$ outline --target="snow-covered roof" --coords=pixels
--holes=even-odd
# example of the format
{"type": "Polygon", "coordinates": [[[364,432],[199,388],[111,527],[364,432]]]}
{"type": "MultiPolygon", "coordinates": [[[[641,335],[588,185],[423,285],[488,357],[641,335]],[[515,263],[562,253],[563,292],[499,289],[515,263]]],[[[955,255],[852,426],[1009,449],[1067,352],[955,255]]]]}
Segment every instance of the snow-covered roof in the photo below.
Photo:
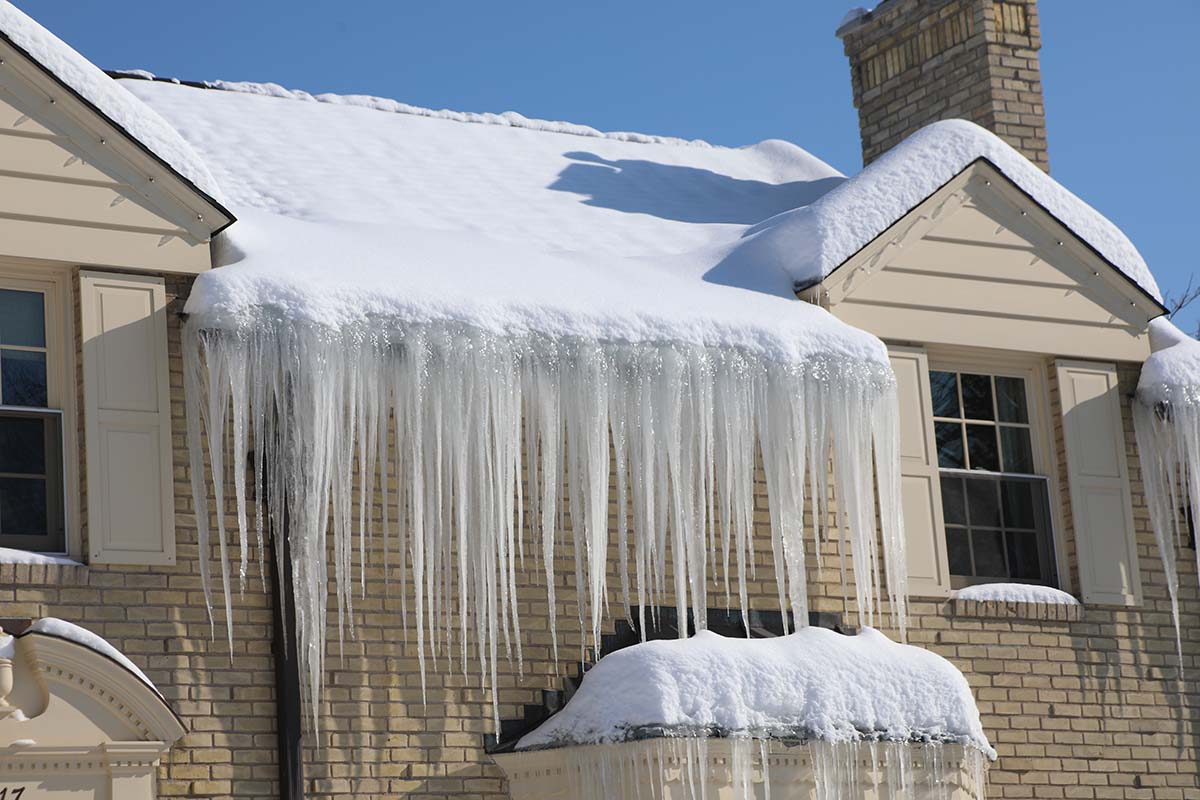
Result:
{"type": "Polygon", "coordinates": [[[799,361],[817,353],[882,361],[885,353],[876,340],[795,299],[792,276],[778,261],[744,265],[733,256],[751,226],[789,209],[806,205],[845,179],[838,172],[793,144],[774,140],[738,149],[624,133],[604,135],[590,129],[505,115],[472,115],[416,109],[378,98],[297,95],[273,87],[239,84],[218,91],[132,79],[124,85],[171,122],[208,163],[241,221],[231,231],[225,260],[237,265],[200,276],[187,310],[212,327],[229,327],[266,314],[341,328],[373,319],[395,319],[410,323],[453,321],[511,336],[534,332],[556,337],[737,347],[783,361],[799,361]]]}
{"type": "Polygon", "coordinates": [[[87,103],[211,201],[220,204],[221,192],[202,158],[160,115],[140,101],[88,60],[6,0],[0,0],[0,36],[25,54],[60,83],[87,103]]]}
{"type": "Polygon", "coordinates": [[[562,710],[518,742],[517,749],[624,741],[656,732],[660,735],[708,733],[845,741],[876,739],[895,741],[926,740],[966,743],[992,755],[968,682],[959,670],[942,656],[917,647],[894,642],[870,627],[852,637],[810,626],[787,636],[762,639],[727,638],[705,630],[686,640],[651,641],[610,653],[588,671],[578,691],[562,710]]]}
{"type": "Polygon", "coordinates": [[[761,226],[743,247],[740,256],[747,263],[758,260],[783,262],[799,284],[812,283],[826,276],[976,160],[985,159],[1142,290],[1161,304],[1162,296],[1152,274],[1134,245],[1117,226],[1048,175],[996,135],[973,123],[961,119],[932,123],[901,142],[854,176],[806,206],[784,213],[761,226]]]}
{"type": "MultiPolygon", "coordinates": [[[[985,158],[1154,299],[1161,295],[1141,256],[1118,228],[991,133],[969,122],[937,122],[909,138],[849,180],[796,145],[774,140],[736,149],[631,133],[604,134],[590,128],[505,114],[478,114],[422,109],[382,98],[307,94],[268,84],[213,82],[214,91],[160,81],[130,80],[121,83],[170,121],[207,162],[243,223],[232,230],[229,260],[239,266],[202,277],[188,308],[215,326],[229,326],[270,308],[278,316],[342,326],[371,317],[397,317],[412,321],[459,319],[509,335],[543,327],[548,334],[742,347],[790,360],[844,346],[856,337],[817,310],[794,303],[794,286],[819,281],[968,165],[985,158]]],[[[860,340],[849,350],[866,354],[860,340]]]]}

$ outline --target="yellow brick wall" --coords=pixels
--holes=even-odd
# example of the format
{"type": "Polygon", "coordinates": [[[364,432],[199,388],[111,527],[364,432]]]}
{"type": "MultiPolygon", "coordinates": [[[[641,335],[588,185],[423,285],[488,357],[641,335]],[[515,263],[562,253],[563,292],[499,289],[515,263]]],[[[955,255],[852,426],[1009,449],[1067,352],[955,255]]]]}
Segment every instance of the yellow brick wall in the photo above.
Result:
{"type": "MultiPolygon", "coordinates": [[[[1140,610],[1085,608],[1078,620],[1062,619],[1044,609],[913,601],[910,640],[949,657],[965,672],[976,694],[987,732],[1001,757],[991,772],[991,796],[1019,798],[1197,798],[1196,704],[1197,638],[1189,635],[1185,651],[1189,678],[1181,706],[1175,678],[1173,635],[1164,581],[1140,490],[1139,471],[1126,402],[1126,429],[1145,602],[1140,610]]],[[[220,611],[213,637],[203,603],[184,437],[179,320],[172,314],[169,325],[175,457],[178,563],[172,567],[95,566],[82,571],[0,567],[0,618],[57,616],[77,621],[112,641],[148,673],[182,717],[189,732],[167,759],[160,773],[162,797],[269,798],[276,794],[271,607],[256,578],[233,599],[236,627],[232,659],[224,639],[220,611]]],[[[402,629],[396,568],[387,587],[377,554],[368,572],[366,595],[355,599],[356,639],[347,639],[340,657],[335,634],[331,638],[320,736],[310,736],[305,756],[311,797],[505,797],[503,779],[483,751],[483,735],[492,731],[490,695],[482,690],[474,659],[463,676],[456,655],[429,662],[427,704],[422,702],[411,610],[407,633],[402,629]]],[[[503,663],[498,687],[502,718],[520,717],[523,704],[540,702],[542,689],[558,689],[581,652],[570,553],[561,547],[556,575],[561,663],[556,667],[551,656],[544,582],[537,559],[530,557],[519,594],[525,658],[524,675],[503,663]]],[[[754,608],[775,609],[774,574],[766,531],[765,486],[758,482],[758,574],[749,587],[754,608]]],[[[824,544],[824,570],[809,570],[813,610],[843,611],[835,544],[824,544]]],[[[1187,631],[1200,611],[1194,562],[1189,552],[1180,558],[1187,631]]],[[[611,608],[620,609],[616,553],[610,559],[611,608]]],[[[188,280],[168,278],[168,296],[186,295],[188,280]]],[[[1121,371],[1123,393],[1137,382],[1135,366],[1121,371]]],[[[712,585],[711,605],[723,603],[723,586],[712,585]]]]}

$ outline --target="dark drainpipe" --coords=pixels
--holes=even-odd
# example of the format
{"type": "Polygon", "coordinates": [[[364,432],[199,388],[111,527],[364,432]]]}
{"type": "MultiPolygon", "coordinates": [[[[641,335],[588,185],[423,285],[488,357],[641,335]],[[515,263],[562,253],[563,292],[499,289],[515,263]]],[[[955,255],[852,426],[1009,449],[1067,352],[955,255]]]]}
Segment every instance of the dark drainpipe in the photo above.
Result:
{"type": "Polygon", "coordinates": [[[282,525],[272,531],[270,552],[272,580],[273,642],[272,649],[275,667],[276,723],[279,772],[280,800],[305,800],[302,737],[302,709],[294,598],[291,588],[293,584],[292,564],[287,533],[288,523],[286,512],[282,516],[282,525]]]}

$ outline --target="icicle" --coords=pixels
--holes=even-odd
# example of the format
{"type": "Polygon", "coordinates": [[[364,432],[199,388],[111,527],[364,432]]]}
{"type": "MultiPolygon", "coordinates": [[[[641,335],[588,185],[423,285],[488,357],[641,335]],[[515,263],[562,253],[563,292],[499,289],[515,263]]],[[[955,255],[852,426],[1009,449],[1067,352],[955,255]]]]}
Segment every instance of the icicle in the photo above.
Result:
{"type": "MultiPolygon", "coordinates": [[[[1200,387],[1158,387],[1139,388],[1138,398],[1133,404],[1133,418],[1146,500],[1167,583],[1171,605],[1177,655],[1182,680],[1183,661],[1179,601],[1179,586],[1176,547],[1187,544],[1187,514],[1192,520],[1200,521],[1200,387]]],[[[1200,550],[1197,550],[1197,566],[1200,573],[1200,550]]]]}
{"type": "MultiPolygon", "coordinates": [[[[502,338],[462,326],[417,325],[334,331],[263,319],[235,330],[207,329],[195,317],[185,325],[185,369],[191,473],[202,553],[208,554],[208,486],[204,478],[204,438],[218,513],[232,481],[242,559],[249,548],[245,454],[252,445],[264,451],[255,462],[256,503],[265,497],[273,531],[288,529],[301,666],[315,723],[323,675],[330,562],[338,608],[338,641],[353,620],[354,585],[363,591],[378,494],[383,496],[385,529],[395,523],[402,580],[410,578],[423,692],[427,657],[443,654],[464,672],[474,652],[483,686],[495,686],[499,658],[522,659],[517,591],[524,536],[533,536],[544,568],[554,654],[557,660],[555,545],[566,531],[572,537],[579,621],[596,647],[609,609],[608,563],[614,495],[616,543],[634,562],[633,576],[621,565],[621,595],[643,608],[668,595],[675,601],[683,634],[688,616],[704,627],[709,574],[721,570],[728,588],[731,549],[739,606],[747,619],[747,564],[753,569],[756,454],[765,474],[781,607],[801,625],[807,621],[806,552],[820,541],[804,542],[805,498],[815,491],[810,510],[820,529],[831,452],[838,506],[853,543],[857,614],[867,625],[884,612],[883,570],[891,609],[903,636],[905,571],[899,507],[898,424],[894,380],[883,363],[821,360],[783,365],[744,352],[679,345],[606,343],[538,337],[502,338]],[[359,575],[353,576],[353,536],[358,536],[359,575]],[[396,487],[390,514],[388,481],[396,487]]],[[[224,514],[216,514],[227,627],[230,585],[224,514]]],[[[204,588],[212,617],[207,558],[202,558],[204,588]]]]}
{"type": "Polygon", "coordinates": [[[863,797],[944,800],[956,796],[982,800],[986,795],[985,770],[987,756],[974,746],[957,746],[948,754],[947,743],[873,740],[789,742],[781,751],[789,763],[773,776],[769,760],[772,749],[782,745],[769,737],[741,735],[715,739],[698,733],[645,740],[576,746],[563,750],[570,796],[579,800],[609,800],[613,798],[658,798],[680,800],[706,800],[719,797],[735,800],[770,800],[772,779],[784,783],[784,797],[801,796],[822,800],[856,800],[863,797]],[[811,794],[805,784],[811,782],[811,794]]]}

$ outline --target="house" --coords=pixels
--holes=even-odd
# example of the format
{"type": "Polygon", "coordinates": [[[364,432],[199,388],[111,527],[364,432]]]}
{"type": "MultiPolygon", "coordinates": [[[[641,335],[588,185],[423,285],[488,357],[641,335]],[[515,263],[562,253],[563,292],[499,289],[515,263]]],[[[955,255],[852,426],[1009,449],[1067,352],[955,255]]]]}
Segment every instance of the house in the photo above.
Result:
{"type": "Polygon", "coordinates": [[[1122,231],[1048,175],[1034,0],[887,0],[842,22],[868,167],[848,178],[792,143],[770,141],[739,149],[504,115],[433,111],[373,97],[314,95],[265,84],[187,83],[140,73],[104,73],[8,3],[0,11],[0,332],[0,627],[0,797],[608,797],[648,786],[659,795],[748,797],[764,780],[797,796],[983,795],[1019,797],[1188,797],[1198,792],[1194,733],[1197,585],[1188,521],[1200,511],[1200,346],[1171,327],[1151,271],[1122,231]]]}

